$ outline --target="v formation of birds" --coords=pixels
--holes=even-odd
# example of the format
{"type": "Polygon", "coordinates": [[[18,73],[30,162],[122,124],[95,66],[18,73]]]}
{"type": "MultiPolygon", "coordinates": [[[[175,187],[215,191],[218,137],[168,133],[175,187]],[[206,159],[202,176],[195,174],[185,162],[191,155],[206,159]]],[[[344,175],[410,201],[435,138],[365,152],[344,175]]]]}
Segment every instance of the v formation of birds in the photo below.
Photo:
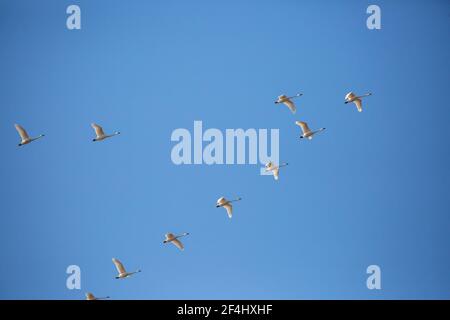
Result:
{"type": "MultiPolygon", "coordinates": [[[[317,129],[311,130],[306,121],[294,121],[301,129],[302,133],[299,138],[312,140],[313,136],[325,130],[323,127],[317,129]]],[[[21,139],[19,146],[24,146],[45,136],[44,134],[32,137],[30,137],[25,129],[19,123],[14,125],[21,139]]],[[[293,100],[304,95],[300,93],[292,96],[280,95],[274,104],[282,104],[288,107],[292,114],[295,114],[297,109],[293,100]]],[[[140,272],[140,268],[131,272],[126,270],[122,262],[115,258],[111,259],[118,272],[116,279],[123,279],[128,278],[140,272]]],[[[345,97],[344,104],[354,103],[358,112],[362,112],[362,98],[372,95],[370,93],[358,95],[350,91],[345,97]]],[[[220,197],[217,201],[216,208],[223,207],[231,220],[233,213],[233,203],[243,199],[239,197],[229,200],[224,197],[220,197]]],[[[171,243],[180,250],[184,250],[184,246],[180,239],[190,234],[186,232],[178,235],[170,233],[165,234],[164,244],[171,243]]],[[[95,138],[91,141],[98,142],[113,137],[121,133],[116,131],[107,135],[99,124],[92,123],[91,125],[95,132],[95,138]]],[[[280,168],[287,166],[288,163],[277,164],[270,162],[265,165],[265,171],[271,172],[275,180],[279,180],[279,172],[280,168]]],[[[97,297],[89,292],[86,295],[86,300],[98,300],[107,299],[110,297],[97,297]]]]}

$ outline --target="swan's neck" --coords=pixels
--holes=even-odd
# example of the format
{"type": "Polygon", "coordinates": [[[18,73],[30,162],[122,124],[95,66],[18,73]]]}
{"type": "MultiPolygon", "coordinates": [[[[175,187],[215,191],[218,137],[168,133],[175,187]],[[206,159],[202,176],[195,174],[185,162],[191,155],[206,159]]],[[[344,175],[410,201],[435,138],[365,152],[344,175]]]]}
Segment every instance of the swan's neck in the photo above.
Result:
{"type": "Polygon", "coordinates": [[[181,237],[189,235],[189,233],[184,233],[180,235],[179,235],[174,238],[175,239],[181,238],[181,237]]]}
{"type": "Polygon", "coordinates": [[[43,137],[45,136],[42,134],[32,139],[30,139],[30,141],[34,141],[43,137]]]}

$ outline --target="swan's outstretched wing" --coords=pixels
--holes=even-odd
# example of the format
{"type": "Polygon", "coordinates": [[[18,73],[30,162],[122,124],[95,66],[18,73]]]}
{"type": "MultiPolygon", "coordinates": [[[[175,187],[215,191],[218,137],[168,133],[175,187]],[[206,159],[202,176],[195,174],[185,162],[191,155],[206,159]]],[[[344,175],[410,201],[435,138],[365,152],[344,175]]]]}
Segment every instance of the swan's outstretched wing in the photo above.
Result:
{"type": "Polygon", "coordinates": [[[20,136],[22,140],[26,140],[30,138],[29,137],[25,129],[21,126],[17,124],[15,124],[15,127],[20,136]]]}
{"type": "Polygon", "coordinates": [[[217,205],[221,206],[222,205],[226,203],[228,201],[223,197],[219,198],[217,201],[217,205]]]}
{"type": "Polygon", "coordinates": [[[345,96],[345,100],[348,101],[354,98],[355,98],[355,94],[352,92],[350,92],[345,96]]]}
{"type": "Polygon", "coordinates": [[[282,102],[290,109],[293,114],[297,113],[296,112],[296,107],[294,103],[289,99],[286,99],[286,100],[282,102]]]}
{"type": "Polygon", "coordinates": [[[223,208],[225,208],[227,212],[229,218],[232,218],[232,205],[230,203],[226,203],[228,204],[223,205],[223,208]]]}
{"type": "Polygon", "coordinates": [[[307,134],[307,133],[311,132],[311,131],[306,122],[300,121],[296,121],[295,123],[299,126],[300,126],[303,132],[303,134],[307,134]]]}
{"type": "Polygon", "coordinates": [[[359,112],[362,112],[362,103],[361,99],[357,98],[359,99],[356,99],[353,101],[355,104],[359,112]]]}
{"type": "Polygon", "coordinates": [[[166,241],[170,241],[174,239],[176,237],[171,233],[167,233],[166,235],[165,233],[166,241]]]}
{"type": "Polygon", "coordinates": [[[114,258],[112,260],[119,274],[127,273],[126,272],[126,271],[123,265],[118,259],[114,258]]]}
{"type": "Polygon", "coordinates": [[[101,137],[105,135],[103,130],[102,127],[94,123],[91,124],[92,127],[95,131],[97,137],[101,137]]]}
{"type": "Polygon", "coordinates": [[[183,245],[179,239],[175,239],[171,241],[178,249],[183,250],[184,250],[184,246],[183,245]]]}
{"type": "Polygon", "coordinates": [[[275,180],[278,180],[279,178],[279,167],[275,167],[277,168],[272,169],[273,175],[275,180]]]}

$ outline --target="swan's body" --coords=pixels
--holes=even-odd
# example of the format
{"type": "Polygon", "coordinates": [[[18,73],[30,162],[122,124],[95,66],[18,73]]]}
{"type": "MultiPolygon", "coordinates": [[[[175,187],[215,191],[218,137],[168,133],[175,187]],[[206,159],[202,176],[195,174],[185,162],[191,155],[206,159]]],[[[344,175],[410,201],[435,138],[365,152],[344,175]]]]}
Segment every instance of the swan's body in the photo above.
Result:
{"type": "Polygon", "coordinates": [[[94,296],[92,293],[89,292],[85,294],[86,296],[86,300],[102,300],[111,298],[109,296],[103,297],[99,297],[99,298],[94,296]]]}
{"type": "Polygon", "coordinates": [[[362,112],[362,98],[365,97],[372,95],[372,93],[368,93],[360,96],[356,96],[353,92],[349,92],[345,97],[345,104],[353,102],[356,106],[358,111],[361,112],[362,112]]]}
{"type": "Polygon", "coordinates": [[[325,130],[325,128],[321,128],[317,130],[313,131],[309,128],[306,122],[300,121],[296,121],[295,124],[299,126],[302,130],[303,134],[299,137],[302,138],[306,138],[310,140],[312,139],[315,134],[325,130]]]}
{"type": "Polygon", "coordinates": [[[237,201],[241,200],[241,198],[240,197],[233,200],[228,200],[223,197],[222,197],[217,200],[216,208],[217,207],[222,207],[226,209],[227,213],[229,218],[232,218],[233,207],[232,207],[231,203],[237,201]]]}
{"type": "Polygon", "coordinates": [[[121,133],[117,131],[112,134],[108,135],[105,134],[102,127],[94,123],[91,124],[91,125],[94,130],[95,130],[96,138],[93,139],[94,143],[96,141],[101,141],[106,139],[120,134],[121,133]]]}
{"type": "Polygon", "coordinates": [[[275,165],[271,162],[270,162],[265,165],[265,171],[271,171],[273,174],[275,180],[278,180],[279,178],[279,168],[283,167],[288,165],[288,163],[284,163],[278,166],[275,165]]]}
{"type": "Polygon", "coordinates": [[[18,145],[18,146],[22,146],[30,143],[45,136],[46,135],[42,134],[34,138],[30,138],[28,134],[25,129],[21,126],[17,124],[15,124],[15,128],[19,134],[21,139],[21,141],[18,145]]]}
{"type": "Polygon", "coordinates": [[[285,95],[284,94],[279,96],[275,102],[275,104],[283,103],[284,104],[290,109],[293,114],[297,113],[296,112],[296,107],[292,100],[294,98],[296,98],[302,95],[301,93],[298,94],[294,96],[288,97],[285,95]]]}
{"type": "Polygon", "coordinates": [[[176,236],[175,235],[171,233],[167,233],[165,236],[165,241],[164,239],[163,243],[166,243],[170,242],[174,244],[178,249],[183,250],[184,250],[184,247],[182,243],[179,239],[179,238],[189,235],[189,233],[184,233],[180,235],[176,236]]]}
{"type": "Polygon", "coordinates": [[[122,263],[117,259],[113,258],[112,260],[118,272],[118,275],[114,278],[119,279],[121,279],[129,277],[136,273],[142,272],[140,271],[142,270],[138,270],[134,272],[127,272],[122,263]]]}

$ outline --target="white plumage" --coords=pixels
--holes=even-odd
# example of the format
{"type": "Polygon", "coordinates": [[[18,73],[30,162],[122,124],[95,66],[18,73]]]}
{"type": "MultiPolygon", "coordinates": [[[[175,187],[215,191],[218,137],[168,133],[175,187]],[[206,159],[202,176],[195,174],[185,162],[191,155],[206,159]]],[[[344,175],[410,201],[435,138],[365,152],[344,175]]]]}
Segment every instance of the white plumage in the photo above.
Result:
{"type": "Polygon", "coordinates": [[[278,96],[277,101],[276,99],[275,104],[283,103],[285,105],[290,109],[293,114],[297,113],[296,112],[296,106],[292,100],[293,99],[298,97],[302,95],[301,93],[297,94],[297,95],[289,97],[283,94],[283,95],[278,96]]]}
{"type": "Polygon", "coordinates": [[[224,197],[222,197],[217,200],[216,207],[221,207],[225,208],[229,218],[232,218],[233,208],[234,207],[230,204],[233,202],[241,200],[241,198],[237,198],[233,200],[228,200],[224,197]]]}

